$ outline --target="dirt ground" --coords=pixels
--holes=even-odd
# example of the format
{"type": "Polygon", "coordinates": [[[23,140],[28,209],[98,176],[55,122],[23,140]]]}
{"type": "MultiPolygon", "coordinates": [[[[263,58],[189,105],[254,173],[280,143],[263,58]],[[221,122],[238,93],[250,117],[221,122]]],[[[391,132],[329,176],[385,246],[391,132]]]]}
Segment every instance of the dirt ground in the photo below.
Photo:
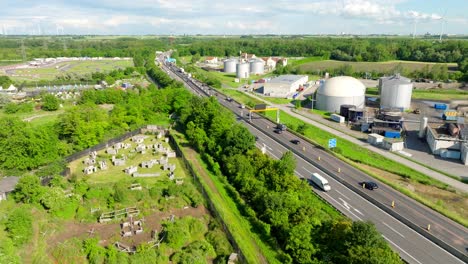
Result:
{"type": "MultiPolygon", "coordinates": [[[[144,243],[151,240],[151,230],[161,231],[161,221],[170,219],[170,215],[174,215],[176,219],[187,216],[191,216],[197,218],[201,218],[210,213],[208,211],[202,204],[196,208],[190,207],[183,209],[172,209],[166,212],[156,212],[146,217],[138,216],[133,217],[133,221],[143,219],[143,233],[129,237],[123,238],[120,235],[121,230],[120,226],[120,222],[106,223],[86,223],[70,222],[64,225],[63,232],[51,236],[48,240],[48,251],[51,252],[56,245],[69,239],[77,237],[84,239],[88,237],[98,236],[100,239],[100,244],[103,246],[107,246],[117,241],[121,242],[127,246],[135,247],[142,243],[144,243]]],[[[130,218],[126,218],[125,221],[129,221],[130,218]]]]}

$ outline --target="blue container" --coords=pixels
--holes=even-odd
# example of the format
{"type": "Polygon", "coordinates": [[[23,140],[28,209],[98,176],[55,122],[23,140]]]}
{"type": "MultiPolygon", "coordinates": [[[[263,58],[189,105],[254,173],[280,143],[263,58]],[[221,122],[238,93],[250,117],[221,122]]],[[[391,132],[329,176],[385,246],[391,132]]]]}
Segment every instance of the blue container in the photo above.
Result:
{"type": "Polygon", "coordinates": [[[445,104],[434,104],[434,108],[436,109],[445,110],[447,109],[447,105],[445,104]]]}
{"type": "Polygon", "coordinates": [[[386,131],[384,135],[385,137],[390,138],[399,138],[401,137],[401,133],[397,131],[386,131]]]}

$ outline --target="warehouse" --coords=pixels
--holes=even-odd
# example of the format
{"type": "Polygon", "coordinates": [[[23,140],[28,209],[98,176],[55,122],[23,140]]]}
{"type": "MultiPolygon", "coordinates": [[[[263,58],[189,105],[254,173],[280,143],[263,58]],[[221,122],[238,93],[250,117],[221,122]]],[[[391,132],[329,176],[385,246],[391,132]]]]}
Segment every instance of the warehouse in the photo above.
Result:
{"type": "Polygon", "coordinates": [[[316,107],[320,110],[331,112],[339,113],[341,105],[351,105],[358,109],[362,109],[366,106],[364,105],[365,97],[365,86],[358,80],[352,77],[344,76],[340,76],[338,77],[334,77],[327,80],[321,84],[317,91],[316,98],[316,107]]]}
{"type": "Polygon", "coordinates": [[[283,75],[272,79],[268,81],[264,84],[263,90],[263,94],[266,96],[286,98],[291,98],[294,94],[300,87],[308,82],[308,75],[283,75]]]}

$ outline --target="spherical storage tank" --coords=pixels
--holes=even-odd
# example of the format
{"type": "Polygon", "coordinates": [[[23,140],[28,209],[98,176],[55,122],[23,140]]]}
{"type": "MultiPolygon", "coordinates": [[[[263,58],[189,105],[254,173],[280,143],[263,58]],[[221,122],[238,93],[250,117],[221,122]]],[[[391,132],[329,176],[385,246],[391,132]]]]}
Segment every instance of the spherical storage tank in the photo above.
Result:
{"type": "Polygon", "coordinates": [[[237,64],[236,65],[236,77],[239,78],[248,78],[249,76],[249,63],[239,63],[237,64]]]}
{"type": "Polygon", "coordinates": [[[410,108],[413,85],[410,79],[403,77],[399,75],[388,77],[379,78],[380,108],[398,108],[402,110],[406,110],[410,108]]]}
{"type": "Polygon", "coordinates": [[[265,64],[263,60],[251,60],[250,63],[250,73],[255,74],[263,74],[264,72],[264,64],[265,64]]]}
{"type": "Polygon", "coordinates": [[[352,77],[344,76],[334,77],[327,80],[318,88],[316,98],[316,107],[320,110],[331,112],[340,112],[340,105],[353,105],[357,108],[364,108],[365,96],[365,86],[358,80],[352,77]]]}
{"type": "Polygon", "coordinates": [[[237,61],[233,59],[228,59],[224,61],[224,72],[227,73],[232,73],[236,72],[236,67],[237,61]]]}

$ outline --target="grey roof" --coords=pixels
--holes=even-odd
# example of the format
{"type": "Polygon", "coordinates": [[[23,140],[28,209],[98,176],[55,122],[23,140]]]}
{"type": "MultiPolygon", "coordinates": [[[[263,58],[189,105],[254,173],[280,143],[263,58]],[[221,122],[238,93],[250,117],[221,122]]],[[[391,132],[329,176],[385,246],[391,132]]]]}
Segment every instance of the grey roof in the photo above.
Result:
{"type": "Polygon", "coordinates": [[[11,177],[6,177],[1,180],[0,181],[0,193],[4,193],[13,191],[15,188],[19,180],[19,178],[14,176],[9,176],[11,177]]]}
{"type": "Polygon", "coordinates": [[[295,82],[300,79],[304,77],[306,75],[282,75],[277,77],[276,77],[267,82],[270,83],[291,83],[295,82]]]}

